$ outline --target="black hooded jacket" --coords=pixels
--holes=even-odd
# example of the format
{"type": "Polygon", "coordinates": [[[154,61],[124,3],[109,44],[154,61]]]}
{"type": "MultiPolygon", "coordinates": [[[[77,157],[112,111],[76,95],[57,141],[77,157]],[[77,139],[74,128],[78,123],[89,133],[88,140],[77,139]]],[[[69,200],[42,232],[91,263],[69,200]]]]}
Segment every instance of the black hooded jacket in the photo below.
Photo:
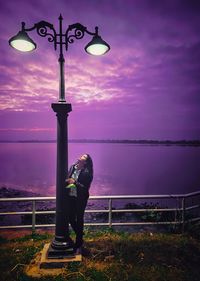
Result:
{"type": "MultiPolygon", "coordinates": [[[[80,173],[76,182],[76,184],[78,191],[81,190],[85,193],[88,193],[89,196],[89,190],[91,183],[93,179],[93,175],[91,173],[88,168],[84,168],[86,169],[82,169],[80,173]]],[[[72,177],[73,173],[75,169],[75,165],[72,165],[70,168],[68,175],[68,178],[72,177]]]]}

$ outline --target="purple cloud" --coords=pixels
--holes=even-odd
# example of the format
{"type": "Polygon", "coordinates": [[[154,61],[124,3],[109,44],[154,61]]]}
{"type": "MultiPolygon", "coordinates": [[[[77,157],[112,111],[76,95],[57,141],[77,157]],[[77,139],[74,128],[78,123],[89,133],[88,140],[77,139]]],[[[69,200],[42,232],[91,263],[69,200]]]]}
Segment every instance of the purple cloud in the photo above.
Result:
{"type": "Polygon", "coordinates": [[[58,29],[58,17],[61,11],[64,18],[63,22],[65,27],[69,24],[80,22],[92,30],[98,25],[102,36],[111,46],[111,51],[101,58],[89,56],[84,52],[84,47],[91,38],[87,36],[73,43],[65,55],[65,67],[66,97],[68,102],[72,103],[73,111],[69,118],[70,138],[146,138],[187,139],[200,137],[199,123],[200,113],[199,109],[200,101],[199,95],[200,89],[199,79],[200,67],[200,41],[199,32],[200,20],[199,16],[200,8],[198,1],[111,1],[61,1],[57,4],[53,1],[22,1],[22,5],[17,5],[15,1],[7,1],[2,5],[1,14],[3,24],[0,28],[0,44],[1,48],[0,65],[0,91],[1,97],[0,114],[3,120],[1,133],[3,138],[10,137],[37,138],[36,127],[42,138],[53,138],[55,125],[54,114],[51,110],[50,104],[58,99],[59,78],[58,53],[53,50],[53,46],[44,38],[39,37],[34,31],[29,34],[37,42],[38,48],[35,52],[28,54],[19,53],[8,46],[8,39],[19,31],[21,21],[25,21],[28,27],[41,20],[52,22],[58,29]],[[24,128],[34,128],[26,132],[19,131],[25,121],[24,128]],[[78,120],[87,125],[87,131],[83,127],[78,120]],[[12,114],[17,121],[12,124],[12,114]],[[40,122],[41,114],[45,121],[40,122]]]}

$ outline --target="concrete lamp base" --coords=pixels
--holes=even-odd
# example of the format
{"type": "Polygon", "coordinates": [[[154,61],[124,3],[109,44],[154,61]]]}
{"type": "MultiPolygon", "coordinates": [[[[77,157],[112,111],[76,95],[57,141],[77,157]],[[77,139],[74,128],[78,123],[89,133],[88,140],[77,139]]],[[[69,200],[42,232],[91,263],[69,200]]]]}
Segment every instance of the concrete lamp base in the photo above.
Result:
{"type": "Polygon", "coordinates": [[[69,263],[70,262],[81,262],[82,260],[82,255],[75,255],[71,257],[69,256],[65,258],[60,259],[56,258],[51,258],[50,260],[47,256],[48,251],[50,246],[50,243],[47,244],[46,243],[42,251],[38,253],[25,270],[25,272],[28,276],[35,277],[39,277],[51,275],[51,276],[55,276],[60,274],[64,272],[65,271],[66,273],[66,268],[65,268],[69,263]]]}

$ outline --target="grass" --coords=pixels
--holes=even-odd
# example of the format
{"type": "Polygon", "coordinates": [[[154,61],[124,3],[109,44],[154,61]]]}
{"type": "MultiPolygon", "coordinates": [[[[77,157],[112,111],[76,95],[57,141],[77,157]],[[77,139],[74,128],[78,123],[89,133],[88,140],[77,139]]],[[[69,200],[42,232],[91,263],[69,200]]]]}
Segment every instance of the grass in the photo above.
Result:
{"type": "MultiPolygon", "coordinates": [[[[152,233],[135,233],[119,232],[106,229],[102,231],[90,231],[90,229],[86,229],[85,234],[85,245],[90,251],[90,256],[84,257],[82,263],[69,263],[63,274],[53,277],[43,277],[38,279],[44,281],[59,281],[63,280],[76,281],[157,281],[195,281],[199,280],[200,269],[199,265],[200,257],[200,240],[189,235],[152,233]]],[[[44,244],[50,241],[53,236],[48,234],[34,234],[10,240],[0,239],[1,250],[0,259],[1,281],[25,281],[38,280],[24,275],[24,267],[29,264],[34,255],[43,248],[44,244]]]]}

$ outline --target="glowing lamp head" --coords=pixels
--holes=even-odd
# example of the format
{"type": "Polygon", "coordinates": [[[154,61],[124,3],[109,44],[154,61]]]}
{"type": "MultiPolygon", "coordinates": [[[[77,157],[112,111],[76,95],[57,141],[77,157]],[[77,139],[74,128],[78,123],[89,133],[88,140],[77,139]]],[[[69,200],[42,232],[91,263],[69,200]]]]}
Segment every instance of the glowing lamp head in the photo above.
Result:
{"type": "Polygon", "coordinates": [[[9,45],[14,48],[20,51],[24,52],[28,52],[33,50],[36,49],[36,44],[28,35],[24,30],[20,31],[19,31],[17,35],[13,36],[9,41],[9,45]]]}
{"type": "Polygon", "coordinates": [[[94,35],[93,39],[86,45],[85,50],[88,53],[92,55],[93,55],[97,56],[102,55],[106,53],[110,50],[110,48],[109,44],[108,44],[103,40],[102,39],[97,33],[96,35],[94,35]]]}

